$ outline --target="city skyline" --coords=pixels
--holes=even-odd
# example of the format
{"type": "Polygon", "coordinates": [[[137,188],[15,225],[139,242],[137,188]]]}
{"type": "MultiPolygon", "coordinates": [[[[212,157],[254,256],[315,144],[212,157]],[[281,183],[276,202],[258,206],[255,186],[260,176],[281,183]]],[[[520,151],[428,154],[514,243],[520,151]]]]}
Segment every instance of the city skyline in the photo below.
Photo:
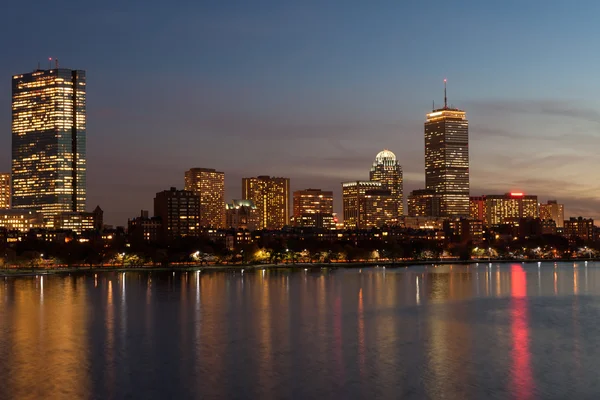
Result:
{"type": "MultiPolygon", "coordinates": [[[[88,84],[88,211],[98,203],[106,212],[107,224],[122,225],[142,209],[151,209],[154,193],[174,185],[183,189],[182,172],[197,165],[226,172],[226,202],[238,197],[242,177],[265,175],[290,177],[292,191],[313,187],[334,191],[336,213],[341,214],[341,182],[369,178],[365,172],[377,152],[386,147],[396,154],[404,172],[404,193],[424,187],[422,125],[433,100],[442,104],[442,79],[447,77],[449,104],[467,111],[470,122],[470,179],[472,196],[515,191],[537,194],[541,202],[553,198],[566,205],[566,216],[599,217],[599,180],[589,176],[587,166],[599,141],[595,73],[596,56],[583,49],[592,47],[596,23],[590,17],[599,5],[592,2],[578,9],[533,1],[523,4],[487,5],[473,3],[458,10],[446,6],[438,13],[431,13],[437,4],[379,9],[353,3],[342,10],[332,6],[282,5],[270,8],[243,6],[233,12],[222,6],[189,5],[170,10],[151,2],[140,13],[136,4],[106,6],[100,13],[92,4],[65,12],[42,7],[33,9],[32,18],[39,22],[29,36],[21,38],[17,47],[10,41],[17,28],[12,21],[0,28],[8,62],[0,66],[4,86],[0,86],[0,126],[5,126],[0,145],[10,147],[10,76],[35,69],[38,61],[57,56],[65,67],[86,69],[88,84]],[[430,63],[429,46],[447,30],[461,48],[443,53],[446,63],[430,63]],[[58,42],[74,27],[62,28],[62,19],[82,24],[77,34],[58,42]],[[544,18],[570,26],[558,37],[544,18]],[[189,15],[207,15],[211,24],[199,24],[189,15]],[[144,35],[150,25],[160,25],[160,34],[144,35]],[[469,21],[470,30],[458,28],[454,21],[469,21]],[[420,28],[416,22],[425,18],[432,23],[420,28]],[[178,45],[161,37],[180,38],[178,45]],[[208,64],[199,54],[211,54],[208,64]],[[471,35],[479,29],[486,35],[471,35]]],[[[0,171],[10,171],[10,153],[0,153],[0,171]]]]}

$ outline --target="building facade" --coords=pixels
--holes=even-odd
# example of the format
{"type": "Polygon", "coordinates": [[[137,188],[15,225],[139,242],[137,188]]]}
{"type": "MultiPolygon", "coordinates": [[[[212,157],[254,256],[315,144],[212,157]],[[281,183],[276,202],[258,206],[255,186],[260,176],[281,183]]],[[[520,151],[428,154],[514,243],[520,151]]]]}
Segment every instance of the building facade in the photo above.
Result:
{"type": "Polygon", "coordinates": [[[394,153],[388,150],[384,150],[378,153],[372,166],[370,172],[370,180],[373,181],[381,182],[384,189],[390,190],[393,198],[396,203],[396,218],[404,215],[403,177],[402,167],[397,160],[394,153]]]}
{"type": "Polygon", "coordinates": [[[486,200],[485,196],[475,196],[469,198],[470,216],[471,219],[482,221],[485,221],[487,213],[486,210],[486,200]]]}
{"type": "Polygon", "coordinates": [[[149,217],[148,211],[142,209],[140,216],[132,219],[128,219],[128,234],[132,241],[136,243],[149,242],[156,242],[160,240],[162,229],[162,221],[160,217],[149,217]]]}
{"type": "Polygon", "coordinates": [[[259,225],[259,216],[258,209],[252,200],[238,200],[234,199],[231,203],[226,203],[226,227],[238,230],[246,230],[253,231],[258,229],[259,225]]]}
{"type": "Polygon", "coordinates": [[[385,225],[394,225],[398,223],[397,212],[397,205],[396,200],[389,189],[384,189],[381,182],[371,181],[355,181],[342,183],[344,228],[347,229],[369,229],[375,227],[381,227],[385,225]]]}
{"type": "Polygon", "coordinates": [[[0,227],[9,230],[16,230],[24,232],[34,229],[42,228],[44,225],[43,215],[37,211],[14,209],[9,209],[5,210],[0,210],[0,227]]]}
{"type": "Polygon", "coordinates": [[[309,227],[331,229],[335,228],[333,212],[333,191],[323,191],[320,189],[307,189],[293,192],[293,210],[292,225],[300,227],[309,227]]]}
{"type": "Polygon", "coordinates": [[[434,190],[426,189],[419,189],[411,192],[408,197],[408,216],[415,217],[440,217],[440,197],[434,190]]]}
{"type": "Polygon", "coordinates": [[[580,217],[576,218],[571,217],[570,219],[564,221],[563,235],[571,240],[578,238],[586,241],[590,241],[594,239],[594,220],[590,218],[589,219],[580,217]]]}
{"type": "Polygon", "coordinates": [[[486,217],[485,222],[487,226],[495,226],[506,223],[516,222],[524,218],[538,218],[538,197],[534,195],[528,195],[518,192],[513,192],[502,195],[485,195],[485,201],[486,217]]]}
{"type": "Polygon", "coordinates": [[[169,241],[180,237],[193,236],[200,236],[200,197],[191,191],[179,190],[173,187],[167,190],[157,193],[154,202],[154,216],[161,218],[161,232],[160,239],[169,241]]]}
{"type": "Polygon", "coordinates": [[[200,227],[224,228],[225,224],[225,174],[214,169],[200,168],[193,168],[185,172],[185,190],[191,191],[198,195],[200,200],[200,227]]]}
{"type": "Polygon", "coordinates": [[[54,229],[70,230],[81,236],[83,232],[96,230],[96,214],[92,212],[63,212],[53,217],[54,219],[53,225],[54,229]]]}
{"type": "Polygon", "coordinates": [[[10,209],[11,193],[10,173],[0,173],[0,210],[6,209],[10,209]]]}
{"type": "Polygon", "coordinates": [[[289,205],[290,187],[290,182],[289,178],[262,176],[247,178],[242,178],[242,196],[244,200],[249,200],[253,201],[258,211],[259,224],[257,229],[280,229],[289,224],[290,220],[290,209],[289,205]]]}
{"type": "Polygon", "coordinates": [[[539,204],[539,211],[540,219],[545,220],[551,220],[555,222],[557,228],[564,228],[564,204],[558,204],[556,200],[548,200],[547,204],[539,204]]]}
{"type": "Polygon", "coordinates": [[[54,215],[64,212],[84,212],[86,208],[86,76],[84,71],[57,68],[12,76],[12,207],[40,211],[47,221],[47,226],[52,227],[54,215]]]}
{"type": "Polygon", "coordinates": [[[468,122],[465,111],[454,108],[448,108],[445,95],[444,107],[427,114],[424,126],[425,136],[425,179],[426,189],[433,190],[440,196],[440,215],[444,217],[469,217],[469,160],[468,137],[468,122]]]}

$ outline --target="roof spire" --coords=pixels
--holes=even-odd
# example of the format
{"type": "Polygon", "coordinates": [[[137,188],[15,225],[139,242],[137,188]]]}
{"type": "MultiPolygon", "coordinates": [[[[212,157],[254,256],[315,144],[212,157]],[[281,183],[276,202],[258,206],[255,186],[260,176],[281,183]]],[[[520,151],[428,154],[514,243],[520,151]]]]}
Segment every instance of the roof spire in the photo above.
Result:
{"type": "Polygon", "coordinates": [[[448,79],[444,78],[444,109],[447,109],[447,93],[446,86],[447,80],[448,79]]]}

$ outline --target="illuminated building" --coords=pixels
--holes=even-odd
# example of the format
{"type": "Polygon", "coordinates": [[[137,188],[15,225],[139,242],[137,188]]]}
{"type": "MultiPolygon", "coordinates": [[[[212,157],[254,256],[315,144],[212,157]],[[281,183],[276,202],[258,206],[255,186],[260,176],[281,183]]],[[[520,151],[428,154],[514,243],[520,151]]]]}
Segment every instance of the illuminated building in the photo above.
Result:
{"type": "Polygon", "coordinates": [[[53,217],[53,225],[54,229],[70,230],[79,235],[84,232],[95,230],[96,225],[95,220],[96,214],[91,212],[63,212],[53,217]]]}
{"type": "Polygon", "coordinates": [[[154,216],[160,217],[162,229],[160,236],[161,240],[171,240],[179,237],[194,236],[199,236],[200,232],[200,197],[191,191],[179,190],[172,186],[170,189],[157,193],[154,202],[154,216]]]}
{"type": "Polygon", "coordinates": [[[485,196],[475,196],[475,197],[469,197],[470,218],[481,221],[486,221],[486,200],[485,196]]]}
{"type": "Polygon", "coordinates": [[[259,215],[257,207],[252,200],[234,200],[230,203],[226,204],[226,227],[229,228],[253,231],[258,229],[259,223],[259,215]]]}
{"type": "Polygon", "coordinates": [[[11,194],[10,196],[11,191],[10,186],[10,173],[0,173],[0,209],[10,209],[10,200],[11,194]]]}
{"type": "Polygon", "coordinates": [[[385,225],[397,224],[397,205],[396,200],[389,189],[383,189],[382,182],[370,181],[355,181],[342,183],[343,205],[343,211],[344,227],[347,229],[368,229],[374,227],[381,227],[385,225]]]}
{"type": "Polygon", "coordinates": [[[53,216],[63,212],[84,212],[86,207],[86,77],[84,71],[57,68],[12,76],[12,207],[40,211],[46,220],[47,226],[52,228],[53,216]]]}
{"type": "Polygon", "coordinates": [[[307,189],[293,192],[293,216],[292,221],[293,226],[304,227],[309,227],[331,229],[335,228],[333,213],[333,191],[323,191],[319,189],[307,189]]]}
{"type": "Polygon", "coordinates": [[[397,205],[397,210],[396,217],[402,216],[404,212],[403,183],[403,175],[402,168],[396,158],[395,154],[388,150],[384,150],[378,153],[370,171],[370,180],[381,182],[383,188],[391,191],[392,196],[395,200],[397,205]]]}
{"type": "Polygon", "coordinates": [[[290,182],[289,178],[262,176],[247,178],[242,178],[242,197],[246,200],[252,200],[256,206],[258,211],[259,219],[258,229],[280,229],[289,224],[289,193],[290,182]]]}
{"type": "Polygon", "coordinates": [[[485,196],[485,201],[486,217],[485,221],[487,226],[494,226],[529,217],[534,218],[538,218],[538,198],[534,195],[525,195],[519,192],[514,192],[503,195],[489,195],[485,196]]]}
{"type": "Polygon", "coordinates": [[[438,217],[440,214],[440,196],[433,190],[425,189],[411,191],[408,197],[408,215],[414,217],[438,217]]]}
{"type": "Polygon", "coordinates": [[[23,232],[43,227],[44,222],[42,214],[36,211],[20,209],[11,209],[9,210],[0,210],[0,227],[10,230],[17,230],[23,232]]]}
{"type": "Polygon", "coordinates": [[[571,240],[578,238],[586,241],[590,241],[594,239],[594,220],[590,218],[588,219],[580,217],[576,218],[571,217],[570,219],[564,221],[563,235],[571,240]]]}
{"type": "Polygon", "coordinates": [[[200,226],[205,227],[221,228],[225,226],[225,188],[224,184],[225,174],[212,169],[200,168],[193,168],[185,172],[185,190],[191,191],[197,194],[200,199],[200,226]]]}
{"type": "Polygon", "coordinates": [[[440,217],[422,216],[405,216],[400,218],[399,222],[399,226],[403,228],[409,229],[422,230],[443,230],[445,218],[440,217]]]}
{"type": "Polygon", "coordinates": [[[469,217],[469,160],[468,137],[468,122],[465,111],[447,107],[446,89],[444,89],[444,107],[427,114],[424,126],[425,136],[425,179],[426,189],[433,190],[440,196],[440,216],[447,217],[469,217]]]}
{"type": "Polygon", "coordinates": [[[564,228],[564,204],[558,204],[556,200],[548,200],[547,204],[540,204],[539,209],[540,219],[545,220],[551,220],[555,222],[557,228],[564,228]]]}
{"type": "Polygon", "coordinates": [[[158,217],[149,217],[149,212],[145,210],[142,210],[140,216],[132,219],[128,219],[128,234],[132,242],[140,243],[143,242],[157,242],[160,238],[162,227],[162,220],[158,217]]]}
{"type": "Polygon", "coordinates": [[[447,237],[456,242],[466,243],[470,241],[474,243],[478,243],[482,242],[483,236],[483,224],[481,220],[476,220],[464,218],[457,218],[444,221],[444,230],[447,237]]]}

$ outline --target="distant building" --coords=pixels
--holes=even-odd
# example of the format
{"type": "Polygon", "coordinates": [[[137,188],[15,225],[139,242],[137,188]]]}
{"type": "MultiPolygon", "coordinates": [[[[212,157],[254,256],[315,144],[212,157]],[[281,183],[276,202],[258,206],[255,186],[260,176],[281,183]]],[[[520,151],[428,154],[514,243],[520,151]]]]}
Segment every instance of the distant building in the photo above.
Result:
{"type": "Polygon", "coordinates": [[[444,107],[428,113],[424,126],[425,140],[425,179],[426,189],[433,190],[440,196],[440,216],[447,217],[469,217],[469,156],[468,123],[465,111],[448,107],[445,88],[444,93],[444,107]]]}
{"type": "Polygon", "coordinates": [[[0,173],[0,210],[5,209],[10,209],[11,188],[10,177],[10,173],[0,173]]]}
{"type": "Polygon", "coordinates": [[[289,205],[290,187],[290,182],[289,178],[262,176],[247,178],[242,178],[242,195],[243,199],[253,201],[256,206],[258,211],[259,221],[258,229],[280,229],[290,223],[290,209],[289,205]]]}
{"type": "Polygon", "coordinates": [[[200,200],[200,227],[224,228],[225,224],[225,185],[224,187],[225,174],[214,169],[200,168],[193,168],[185,172],[185,190],[191,191],[198,195],[200,200]]]}
{"type": "Polygon", "coordinates": [[[148,211],[142,210],[140,216],[132,219],[128,220],[128,234],[131,241],[135,243],[150,242],[156,242],[160,240],[162,229],[162,222],[160,217],[149,217],[148,211]]]}
{"type": "Polygon", "coordinates": [[[95,230],[96,225],[96,214],[92,212],[64,212],[54,216],[53,227],[57,230],[70,230],[81,236],[83,232],[95,230]]]}
{"type": "Polygon", "coordinates": [[[457,218],[444,221],[444,230],[446,237],[456,242],[465,243],[469,242],[478,243],[482,242],[483,236],[483,222],[480,220],[476,220],[464,218],[457,218]]]}
{"type": "Polygon", "coordinates": [[[155,216],[160,218],[162,222],[161,240],[171,240],[179,237],[192,236],[199,236],[200,232],[200,197],[191,191],[177,190],[174,186],[170,189],[157,193],[154,202],[154,212],[155,216]]]}
{"type": "Polygon", "coordinates": [[[39,69],[30,73],[13,75],[12,83],[12,208],[34,210],[42,213],[47,223],[47,227],[51,228],[54,216],[64,212],[86,212],[86,76],[85,71],[57,68],[45,70],[39,69]]]}
{"type": "Polygon", "coordinates": [[[539,215],[542,220],[550,220],[555,221],[557,228],[564,228],[564,204],[558,204],[556,200],[548,200],[547,204],[539,204],[539,215]]]}
{"type": "Polygon", "coordinates": [[[17,230],[22,232],[26,232],[32,229],[38,229],[43,227],[44,225],[43,215],[37,211],[20,209],[10,209],[8,210],[0,210],[0,227],[5,228],[8,230],[17,230]]]}
{"type": "Polygon", "coordinates": [[[486,217],[485,222],[487,226],[496,226],[511,221],[517,221],[520,219],[529,217],[534,218],[538,218],[538,198],[534,195],[525,195],[519,192],[513,192],[502,195],[485,195],[485,201],[486,217]]]}
{"type": "Polygon", "coordinates": [[[292,225],[300,227],[309,227],[331,229],[335,228],[333,213],[333,191],[323,191],[320,189],[307,189],[293,192],[293,210],[292,225]]]}
{"type": "Polygon", "coordinates": [[[448,218],[425,216],[405,216],[400,218],[399,222],[399,226],[403,228],[409,229],[422,230],[444,230],[444,222],[448,218]]]}
{"type": "Polygon", "coordinates": [[[486,217],[487,213],[486,208],[486,196],[474,196],[469,198],[470,216],[471,219],[482,221],[486,221],[486,217]]]}
{"type": "Polygon", "coordinates": [[[393,225],[397,224],[397,203],[390,190],[382,188],[382,182],[370,181],[355,181],[342,183],[343,201],[343,209],[344,227],[347,229],[367,229],[375,227],[381,227],[385,225],[393,225]]]}
{"type": "Polygon", "coordinates": [[[590,218],[588,219],[580,217],[576,218],[571,217],[569,220],[564,220],[563,235],[571,240],[577,238],[579,238],[585,241],[590,241],[594,239],[594,220],[590,218]]]}
{"type": "Polygon", "coordinates": [[[436,217],[440,216],[440,197],[434,190],[424,189],[411,191],[408,197],[408,215],[414,217],[436,217]]]}
{"type": "Polygon", "coordinates": [[[258,209],[252,200],[234,200],[230,203],[226,203],[226,227],[238,230],[246,230],[253,231],[258,229],[259,225],[259,218],[258,209]]]}
{"type": "Polygon", "coordinates": [[[396,218],[404,214],[403,181],[403,174],[401,165],[399,164],[394,153],[388,150],[383,150],[377,154],[377,155],[370,171],[370,180],[380,182],[382,183],[382,188],[385,189],[390,190],[391,195],[395,202],[397,211],[394,217],[396,218]]]}

